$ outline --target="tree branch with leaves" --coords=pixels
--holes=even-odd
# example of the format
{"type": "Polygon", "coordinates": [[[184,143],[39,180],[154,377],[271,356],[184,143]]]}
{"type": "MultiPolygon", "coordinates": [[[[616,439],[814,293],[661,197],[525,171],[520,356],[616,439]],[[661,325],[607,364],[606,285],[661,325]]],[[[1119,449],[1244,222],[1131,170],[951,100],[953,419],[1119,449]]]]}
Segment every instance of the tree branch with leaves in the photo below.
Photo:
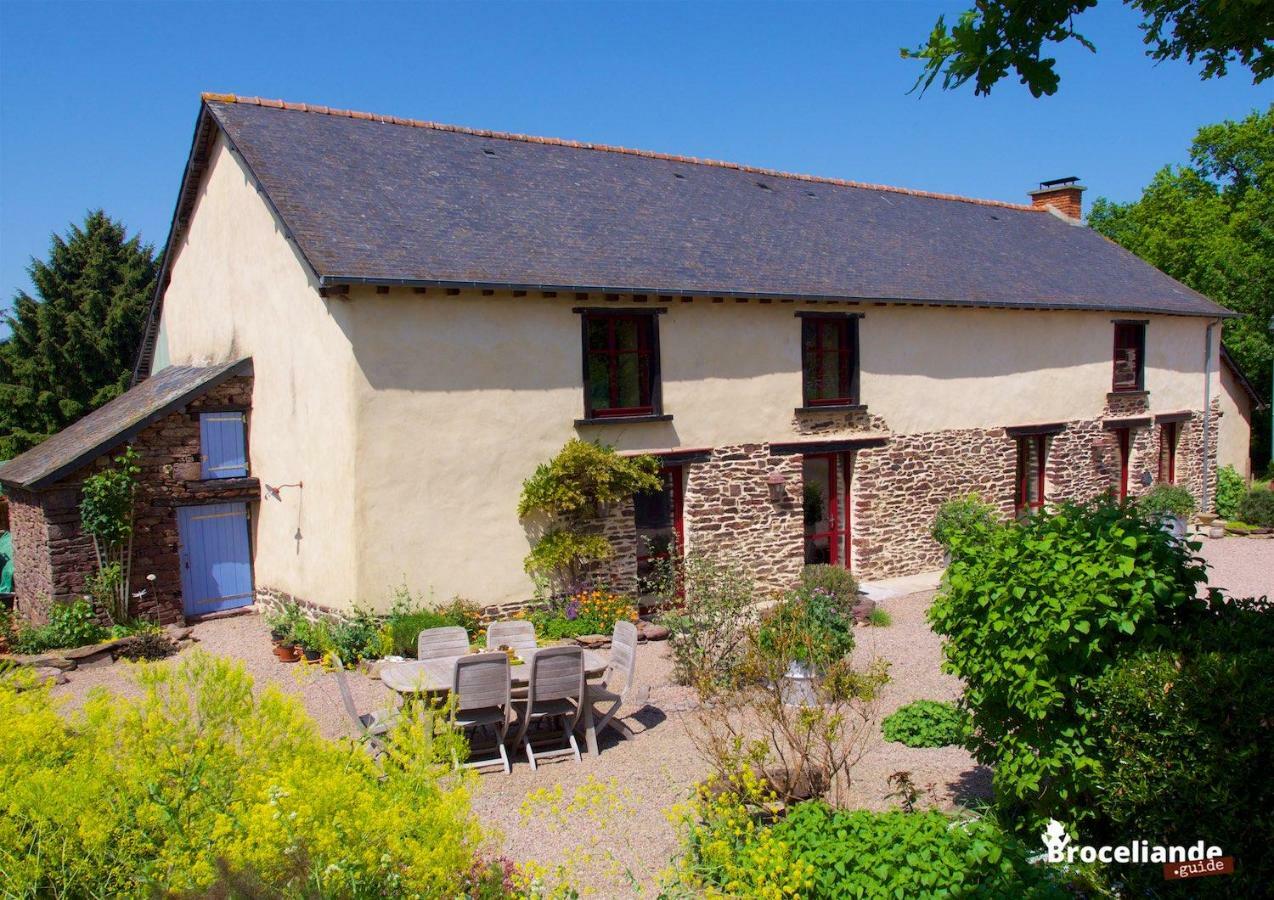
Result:
{"type": "Polygon", "coordinates": [[[140,471],[137,452],[128,446],[114,461],[114,465],[87,478],[83,484],[80,511],[82,528],[93,538],[97,567],[97,572],[87,578],[89,593],[104,610],[114,624],[122,624],[130,618],[129,600],[130,596],[135,501],[140,471]]]}

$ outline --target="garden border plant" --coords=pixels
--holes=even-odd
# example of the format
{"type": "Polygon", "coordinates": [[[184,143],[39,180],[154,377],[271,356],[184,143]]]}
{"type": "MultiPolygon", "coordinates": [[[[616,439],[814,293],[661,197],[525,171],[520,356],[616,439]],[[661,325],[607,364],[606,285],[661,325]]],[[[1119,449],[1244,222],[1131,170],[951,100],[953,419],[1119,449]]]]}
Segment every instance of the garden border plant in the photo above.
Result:
{"type": "Polygon", "coordinates": [[[83,530],[92,537],[98,571],[85,579],[89,592],[113,624],[123,624],[129,619],[130,609],[135,501],[141,469],[138,463],[138,454],[130,445],[113,460],[113,465],[86,478],[81,488],[80,517],[83,530]]]}

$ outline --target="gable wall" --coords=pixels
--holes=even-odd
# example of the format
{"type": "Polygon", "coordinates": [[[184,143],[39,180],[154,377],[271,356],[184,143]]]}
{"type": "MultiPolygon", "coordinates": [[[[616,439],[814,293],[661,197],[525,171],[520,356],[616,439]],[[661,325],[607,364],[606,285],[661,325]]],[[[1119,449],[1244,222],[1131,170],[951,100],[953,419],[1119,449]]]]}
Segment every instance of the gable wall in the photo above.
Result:
{"type": "Polygon", "coordinates": [[[260,506],[254,541],[256,579],[260,589],[292,594],[337,607],[348,603],[354,588],[354,547],[351,511],[355,489],[353,418],[350,392],[351,358],[344,301],[323,299],[305,262],[261,196],[246,169],[218,135],[191,220],[182,237],[164,300],[159,355],[175,364],[212,362],[252,356],[255,376],[250,470],[266,485],[305,484],[283,489],[278,500],[266,495],[260,506]]]}
{"type": "Polygon", "coordinates": [[[1251,399],[1228,366],[1222,365],[1220,375],[1221,386],[1220,403],[1221,418],[1219,432],[1218,466],[1231,465],[1245,480],[1251,477],[1250,441],[1251,437],[1251,399]]]}

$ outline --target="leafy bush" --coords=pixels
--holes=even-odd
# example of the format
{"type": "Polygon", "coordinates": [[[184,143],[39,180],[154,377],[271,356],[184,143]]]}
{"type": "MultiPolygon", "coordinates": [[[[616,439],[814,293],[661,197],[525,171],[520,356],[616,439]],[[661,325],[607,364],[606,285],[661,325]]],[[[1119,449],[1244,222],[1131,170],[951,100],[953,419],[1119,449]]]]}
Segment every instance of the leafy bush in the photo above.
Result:
{"type": "Polygon", "coordinates": [[[1233,518],[1237,513],[1238,507],[1247,489],[1243,477],[1230,465],[1220,467],[1217,471],[1217,480],[1215,496],[1215,508],[1217,516],[1228,520],[1233,518]]]}
{"type": "Polygon", "coordinates": [[[853,619],[837,596],[818,586],[793,590],[763,616],[757,638],[758,648],[768,656],[784,664],[794,661],[822,670],[848,655],[854,646],[853,619]]]}
{"type": "Polygon", "coordinates": [[[961,498],[946,501],[939,507],[931,528],[931,536],[948,551],[952,550],[955,544],[965,533],[993,525],[999,521],[999,512],[996,507],[981,500],[980,496],[975,493],[961,498]]]}
{"type": "Polygon", "coordinates": [[[112,629],[113,635],[121,637],[127,636],[128,640],[115,652],[117,656],[133,661],[156,660],[163,659],[177,652],[177,647],[160,626],[152,623],[145,623],[133,628],[128,635],[115,634],[115,629],[112,629]]]}
{"type": "MultiPolygon", "coordinates": [[[[1200,880],[1199,893],[1212,881],[1218,894],[1255,895],[1274,881],[1274,778],[1274,743],[1269,740],[1274,717],[1274,610],[1267,601],[1234,600],[1216,604],[1209,617],[1180,635],[1170,649],[1151,650],[1120,660],[1097,681],[1095,694],[1100,717],[1098,757],[1103,760],[1098,806],[1104,822],[1102,830],[1112,842],[1134,836],[1164,845],[1190,844],[1202,838],[1237,859],[1233,877],[1200,880]]],[[[1161,873],[1131,866],[1119,876],[1148,893],[1162,885],[1161,873]]]]}
{"type": "Polygon", "coordinates": [[[18,653],[40,653],[47,650],[80,647],[104,641],[110,636],[110,632],[98,623],[92,604],[85,599],[66,604],[55,603],[50,606],[48,624],[33,626],[23,622],[16,625],[17,631],[11,644],[18,653]]]}
{"type": "Polygon", "coordinates": [[[81,491],[80,518],[83,531],[92,537],[98,570],[89,580],[90,591],[113,623],[128,619],[130,612],[134,502],[141,470],[136,452],[130,445],[114,461],[113,466],[95,473],[84,480],[81,491]]]}
{"type": "Polygon", "coordinates": [[[611,634],[617,621],[637,621],[637,609],[629,598],[607,591],[594,589],[578,592],[560,601],[553,602],[546,608],[532,611],[527,617],[535,624],[538,637],[554,640],[589,634],[611,634]]]}
{"type": "Polygon", "coordinates": [[[386,653],[380,619],[368,610],[355,606],[349,616],[331,625],[328,639],[329,645],[326,649],[338,655],[346,666],[355,665],[360,660],[378,658],[386,653]]]}
{"type": "Polygon", "coordinates": [[[800,587],[806,590],[820,589],[836,598],[838,603],[848,613],[856,602],[858,591],[858,583],[850,571],[842,567],[825,564],[813,564],[804,566],[800,578],[800,587]]]}
{"type": "Polygon", "coordinates": [[[605,536],[590,530],[589,525],[597,519],[599,506],[630,500],[635,494],[662,490],[663,484],[658,474],[660,465],[655,457],[647,455],[621,457],[612,447],[571,438],[552,460],[539,466],[523,484],[517,510],[520,520],[537,519],[541,531],[524,563],[527,573],[554,581],[560,590],[577,582],[586,563],[611,557],[613,549],[605,536]]]}
{"type": "Polygon", "coordinates": [[[457,735],[419,703],[388,737],[380,765],[348,741],[326,742],[296,700],[269,686],[257,698],[243,666],[196,651],[178,665],[141,665],[136,673],[143,695],[131,699],[95,692],[81,712],[60,714],[43,686],[21,691],[0,683],[0,720],[5,722],[5,752],[0,757],[0,870],[5,873],[6,891],[16,896],[455,896],[461,893],[483,835],[468,809],[467,777],[452,773],[451,752],[465,750],[457,735]]]}
{"type": "Polygon", "coordinates": [[[1160,483],[1137,499],[1136,503],[1141,511],[1152,518],[1168,516],[1188,517],[1197,509],[1195,500],[1188,490],[1180,486],[1160,483]]]}
{"type": "Polygon", "coordinates": [[[386,655],[416,657],[419,633],[430,628],[454,626],[463,627],[472,639],[480,627],[480,611],[477,605],[456,596],[448,605],[440,608],[427,608],[404,586],[396,590],[394,600],[382,626],[382,644],[386,655]]]}
{"type": "Polygon", "coordinates": [[[872,610],[867,619],[868,624],[874,627],[887,627],[892,625],[892,617],[889,612],[880,606],[876,606],[872,610]]]}
{"type": "Polygon", "coordinates": [[[970,745],[979,761],[994,767],[995,794],[1012,815],[1024,811],[1023,827],[1034,828],[1050,816],[1068,824],[1094,816],[1094,794],[1100,790],[1099,710],[1095,692],[1096,680],[1122,656],[1165,641],[1207,609],[1195,592],[1208,576],[1201,561],[1190,558],[1198,543],[1180,546],[1158,526],[1130,508],[1100,503],[1084,506],[1065,504],[1006,527],[976,525],[969,538],[977,551],[957,554],[929,614],[933,627],[944,639],[945,669],[965,680],[962,705],[971,712],[974,730],[970,745]]]}
{"type": "Polygon", "coordinates": [[[760,814],[772,800],[763,785],[745,775],[738,778],[743,790],[704,789],[682,818],[683,854],[674,873],[675,887],[693,895],[758,896],[799,896],[804,898],[958,896],[1068,898],[1054,869],[1027,862],[1033,851],[989,819],[956,820],[938,811],[914,812],[835,811],[819,801],[799,804],[775,824],[765,824],[760,814]]]}
{"type": "Polygon", "coordinates": [[[954,703],[929,700],[918,700],[901,707],[882,721],[882,731],[886,740],[898,742],[910,747],[939,747],[964,744],[969,734],[970,728],[968,714],[954,703]]]}
{"type": "Polygon", "coordinates": [[[1274,527],[1274,491],[1264,487],[1254,487],[1245,494],[1238,508],[1237,513],[1239,519],[1248,524],[1264,527],[1274,527]]]}
{"type": "Polygon", "coordinates": [[[681,600],[680,608],[665,614],[660,621],[670,630],[669,648],[674,661],[673,678],[677,683],[692,685],[707,692],[735,683],[749,648],[751,631],[757,620],[754,581],[747,571],[732,563],[721,563],[691,553],[682,559],[670,558],[657,567],[659,590],[664,596],[681,600]]]}

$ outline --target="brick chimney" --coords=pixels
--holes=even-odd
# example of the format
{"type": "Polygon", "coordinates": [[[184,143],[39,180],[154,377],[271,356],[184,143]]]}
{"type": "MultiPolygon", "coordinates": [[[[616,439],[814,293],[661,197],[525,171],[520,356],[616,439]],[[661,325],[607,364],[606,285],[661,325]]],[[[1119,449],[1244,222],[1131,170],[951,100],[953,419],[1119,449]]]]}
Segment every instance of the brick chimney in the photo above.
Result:
{"type": "Polygon", "coordinates": [[[1041,182],[1039,189],[1029,192],[1034,207],[1040,209],[1051,208],[1070,218],[1077,220],[1082,219],[1082,192],[1087,189],[1078,183],[1078,177],[1070,177],[1041,182]]]}

